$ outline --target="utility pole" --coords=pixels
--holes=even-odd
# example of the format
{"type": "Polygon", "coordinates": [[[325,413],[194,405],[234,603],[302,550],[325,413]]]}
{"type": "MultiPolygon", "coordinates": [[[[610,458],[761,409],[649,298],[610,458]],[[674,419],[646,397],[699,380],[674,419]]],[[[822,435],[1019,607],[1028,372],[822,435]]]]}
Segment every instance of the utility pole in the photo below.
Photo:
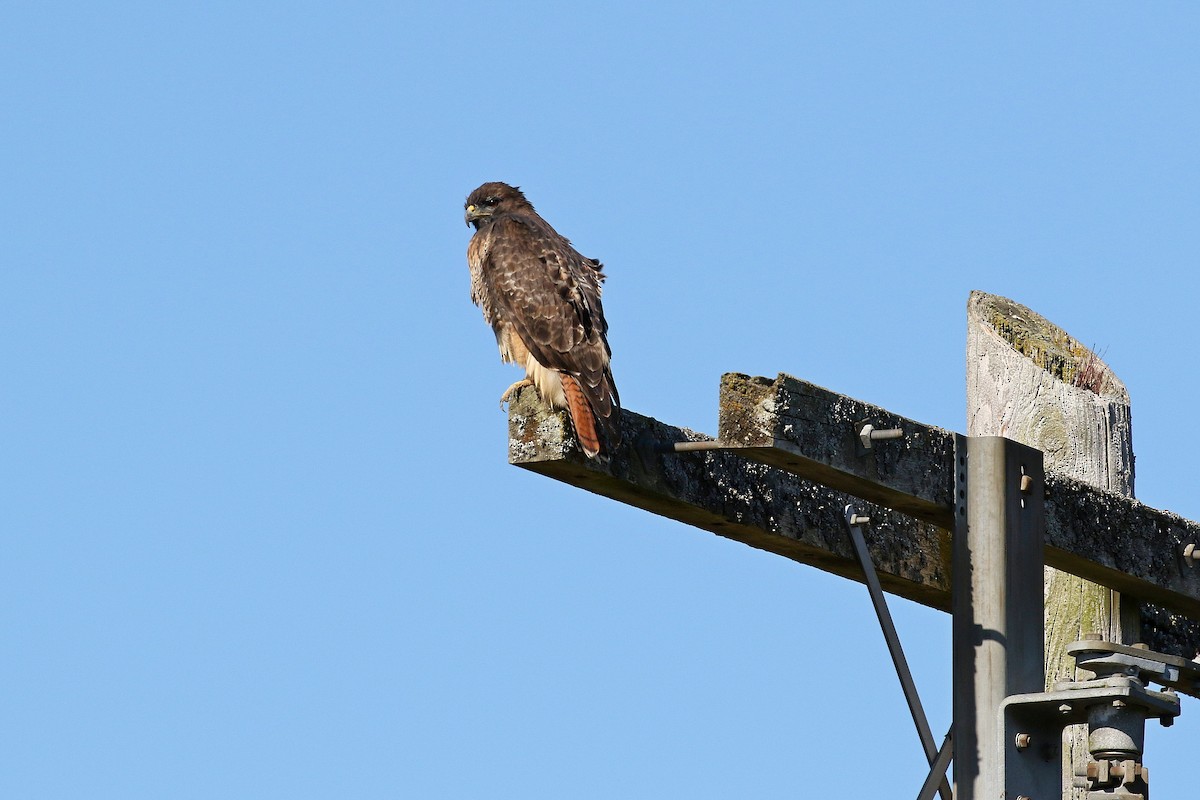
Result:
{"type": "MultiPolygon", "coordinates": [[[[1085,348],[1052,325],[1041,340],[1028,334],[1045,320],[1013,302],[974,292],[969,307],[988,327],[971,322],[971,436],[961,436],[788,376],[769,379],[730,373],[721,378],[719,436],[715,439],[627,411],[621,417],[626,445],[609,459],[586,459],[578,448],[563,414],[548,411],[531,388],[520,392],[509,408],[509,462],[567,483],[871,586],[873,602],[879,588],[954,615],[955,719],[952,747],[957,800],[1067,797],[1073,782],[1088,800],[1137,797],[1146,790],[1141,731],[1148,717],[1168,723],[1179,711],[1178,692],[1200,696],[1200,593],[1200,524],[1132,499],[1132,448],[1112,432],[1128,424],[1128,401],[1114,375],[1085,348]],[[1042,564],[1098,584],[1106,598],[1119,591],[1124,612],[1107,615],[1129,629],[1140,623],[1136,648],[1100,638],[1120,639],[1107,624],[1062,648],[1082,669],[1068,681],[1043,682],[1042,564]],[[1038,385],[1037,398],[1048,394],[1042,380],[1058,381],[1087,393],[1084,418],[1098,413],[1110,427],[1088,433],[1117,451],[1090,449],[1092,460],[1108,459],[1128,486],[1068,472],[1052,438],[1033,435],[1051,430],[1062,409],[1023,400],[1022,386],[1038,385]],[[1061,770],[1063,726],[1086,723],[1085,755],[1074,769],[1061,770]],[[1050,358],[1045,340],[1078,357],[1069,368],[1050,358]]],[[[949,737],[934,759],[920,798],[933,797],[951,752],[949,737]]],[[[1059,424],[1068,450],[1087,437],[1059,424]]],[[[921,734],[927,757],[932,752],[927,724],[921,734]]]]}
{"type": "MultiPolygon", "coordinates": [[[[994,295],[973,291],[968,302],[967,351],[967,433],[971,436],[1005,436],[1043,451],[1046,467],[1095,487],[1130,497],[1134,495],[1134,467],[1130,400],[1125,386],[1097,354],[1030,309],[994,295]]],[[[1130,645],[1140,640],[1139,607],[1130,597],[1124,603],[1118,592],[1071,574],[1047,566],[1044,578],[1045,610],[1045,690],[1058,681],[1086,678],[1067,651],[1068,644],[1097,633],[1101,640],[1130,645]]],[[[1086,774],[1089,758],[1086,725],[1069,726],[1063,740],[1063,768],[1069,774],[1086,774]]],[[[1062,800],[1087,800],[1087,787],[1066,788],[1062,800]]]]}
{"type": "Polygon", "coordinates": [[[956,796],[962,800],[1006,797],[1003,730],[998,723],[998,710],[1009,695],[1037,692],[1043,688],[1041,591],[1043,570],[1044,482],[1041,452],[1000,436],[964,438],[967,447],[960,449],[959,485],[964,488],[952,550],[954,578],[952,627],[954,750],[956,796]]]}

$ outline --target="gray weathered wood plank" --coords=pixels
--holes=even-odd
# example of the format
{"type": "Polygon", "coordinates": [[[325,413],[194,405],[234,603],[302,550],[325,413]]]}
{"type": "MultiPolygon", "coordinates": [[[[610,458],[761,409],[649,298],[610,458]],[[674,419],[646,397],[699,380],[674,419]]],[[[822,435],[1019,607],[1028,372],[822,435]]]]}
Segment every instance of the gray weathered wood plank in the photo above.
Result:
{"type": "MultiPolygon", "coordinates": [[[[770,379],[731,373],[721,378],[721,442],[739,446],[739,456],[767,463],[949,528],[953,495],[953,433],[902,418],[883,409],[786,375],[770,379]],[[854,433],[856,420],[870,419],[876,427],[902,427],[906,433],[905,439],[880,442],[864,453],[854,433]],[[897,504],[890,501],[895,495],[906,497],[897,504]],[[946,505],[934,512],[929,509],[939,503],[946,505]]],[[[1185,544],[1200,541],[1200,524],[1052,472],[1047,473],[1046,563],[1133,596],[1162,604],[1200,619],[1200,568],[1187,567],[1182,554],[1185,544]]]]}
{"type": "Polygon", "coordinates": [[[519,393],[509,409],[510,462],[523,468],[754,547],[861,582],[863,578],[848,537],[843,514],[845,504],[853,502],[873,519],[865,535],[883,587],[889,592],[947,612],[950,608],[949,533],[935,526],[872,505],[766,465],[748,462],[735,453],[719,451],[674,454],[661,451],[663,444],[712,438],[627,411],[622,414],[626,445],[610,460],[589,460],[577,449],[564,414],[549,412],[529,387],[519,393]]]}
{"type": "MultiPolygon", "coordinates": [[[[564,415],[545,410],[532,389],[525,389],[509,408],[510,463],[631,505],[845,577],[862,580],[845,535],[842,507],[857,498],[798,477],[815,462],[822,477],[829,468],[842,473],[843,486],[870,484],[869,472],[844,470],[853,461],[854,438],[837,437],[843,449],[831,455],[808,449],[796,459],[799,436],[786,451],[764,454],[765,448],[730,443],[730,450],[679,454],[662,452],[663,443],[706,440],[710,438],[627,411],[622,416],[627,446],[607,461],[589,460],[576,448],[564,415]]],[[[1188,568],[1182,554],[1185,543],[1200,542],[1200,524],[1057,475],[1047,474],[1047,563],[1126,593],[1167,607],[1176,613],[1200,620],[1200,567],[1188,568]]],[[[945,528],[897,511],[865,505],[874,520],[868,540],[885,590],[931,607],[950,609],[949,532],[945,528]]],[[[1194,635],[1179,636],[1167,620],[1143,622],[1144,637],[1152,649],[1192,658],[1200,647],[1194,635]]],[[[902,441],[876,443],[874,472],[898,486],[914,485],[913,466],[892,465],[886,451],[902,441]]],[[[846,419],[865,409],[878,411],[881,428],[896,416],[824,390],[809,393],[854,410],[846,419]]],[[[730,374],[722,384],[756,384],[749,396],[778,381],[783,388],[804,383],[790,377],[772,380],[730,374]]],[[[944,453],[933,446],[934,460],[923,472],[939,481],[945,477],[944,453]]],[[[918,487],[930,497],[952,498],[953,488],[918,487]]],[[[925,448],[905,449],[903,459],[914,461],[925,448]]],[[[807,411],[819,416],[819,407],[807,411]]]]}
{"type": "Polygon", "coordinates": [[[730,372],[721,379],[718,440],[743,447],[742,456],[780,468],[949,529],[953,527],[954,433],[907,419],[879,407],[835,393],[811,383],[781,373],[775,380],[730,372]],[[877,429],[902,429],[903,439],[875,442],[868,450],[856,434],[865,422],[877,429]]]}

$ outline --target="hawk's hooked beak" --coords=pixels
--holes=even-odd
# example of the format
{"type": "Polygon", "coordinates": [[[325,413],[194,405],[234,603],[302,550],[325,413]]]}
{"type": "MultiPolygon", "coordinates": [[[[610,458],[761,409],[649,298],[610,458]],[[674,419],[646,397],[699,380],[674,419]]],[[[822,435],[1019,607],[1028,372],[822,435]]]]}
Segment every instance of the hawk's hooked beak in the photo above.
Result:
{"type": "Polygon", "coordinates": [[[465,223],[469,226],[484,215],[476,205],[472,204],[465,207],[465,223]]]}

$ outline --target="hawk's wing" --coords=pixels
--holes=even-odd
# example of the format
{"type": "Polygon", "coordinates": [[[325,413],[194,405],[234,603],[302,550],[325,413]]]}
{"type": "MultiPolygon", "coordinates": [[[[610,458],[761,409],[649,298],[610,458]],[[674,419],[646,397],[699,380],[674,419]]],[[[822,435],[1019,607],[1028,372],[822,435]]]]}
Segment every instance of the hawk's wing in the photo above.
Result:
{"type": "Polygon", "coordinates": [[[596,416],[615,446],[620,437],[613,409],[619,407],[619,399],[609,366],[611,352],[606,337],[608,327],[602,311],[600,263],[584,257],[540,217],[499,216],[490,227],[486,269],[493,289],[492,301],[538,363],[577,378],[596,416]]]}

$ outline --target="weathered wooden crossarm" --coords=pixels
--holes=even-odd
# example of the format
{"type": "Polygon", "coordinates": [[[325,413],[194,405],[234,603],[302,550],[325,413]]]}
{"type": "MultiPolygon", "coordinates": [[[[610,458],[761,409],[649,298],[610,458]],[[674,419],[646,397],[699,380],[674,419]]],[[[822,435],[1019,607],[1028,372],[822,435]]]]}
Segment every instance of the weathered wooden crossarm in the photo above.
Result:
{"type": "Polygon", "coordinates": [[[950,610],[949,533],[935,526],[860,501],[769,466],[748,462],[734,452],[663,453],[663,443],[708,440],[712,438],[627,411],[622,416],[627,445],[611,461],[589,460],[576,447],[564,415],[547,411],[531,388],[521,391],[509,409],[510,462],[586,490],[860,582],[863,578],[848,538],[843,507],[853,501],[873,518],[867,532],[868,545],[883,587],[889,592],[941,610],[950,610]]]}
{"type": "MultiPolygon", "coordinates": [[[[954,478],[954,433],[903,418],[886,410],[784,374],[772,379],[731,373],[722,377],[720,397],[720,442],[738,445],[741,456],[780,468],[948,528],[952,525],[954,478]],[[864,448],[856,432],[862,423],[904,430],[904,437],[864,448]]],[[[1059,475],[1047,473],[1046,564],[1145,601],[1156,603],[1200,621],[1200,564],[1189,567],[1183,554],[1186,543],[1200,544],[1200,524],[1059,475]]]]}
{"type": "Polygon", "coordinates": [[[1046,473],[1046,537],[1045,560],[1047,565],[1083,577],[1132,597],[1162,605],[1200,622],[1200,564],[1189,566],[1183,553],[1188,543],[1200,543],[1200,524],[1167,511],[1151,508],[1131,498],[1098,489],[1055,473],[1046,473]]]}
{"type": "Polygon", "coordinates": [[[881,408],[830,391],[810,383],[782,374],[773,379],[730,373],[721,378],[718,440],[739,446],[744,457],[780,468],[948,529],[953,528],[955,433],[907,419],[881,408]],[[868,449],[858,434],[864,424],[904,432],[901,438],[875,442],[868,449]]]}
{"type": "MultiPolygon", "coordinates": [[[[842,508],[853,501],[872,517],[867,542],[886,591],[943,611],[950,608],[950,537],[947,507],[953,496],[953,435],[786,376],[776,380],[728,374],[722,381],[721,451],[667,453],[672,442],[713,440],[709,437],[625,410],[622,422],[627,445],[610,460],[589,460],[577,449],[564,414],[547,411],[531,388],[520,392],[509,410],[510,463],[575,486],[844,577],[863,580],[847,539],[842,508]],[[905,439],[880,442],[864,453],[855,429],[865,418],[877,427],[904,427],[905,439]],[[773,446],[751,436],[749,423],[735,436],[730,421],[738,416],[778,430],[773,446]],[[817,447],[802,443],[807,433],[824,428],[827,435],[817,447]],[[809,392],[808,400],[767,395],[780,390],[809,392]],[[775,413],[800,408],[807,416],[775,413]],[[730,396],[744,408],[731,410],[730,396]]],[[[1179,614],[1200,620],[1200,567],[1186,567],[1182,544],[1200,540],[1200,524],[1058,476],[1047,476],[1047,563],[1167,608],[1143,615],[1143,638],[1152,649],[1190,658],[1200,651],[1199,627],[1179,614]]]]}

